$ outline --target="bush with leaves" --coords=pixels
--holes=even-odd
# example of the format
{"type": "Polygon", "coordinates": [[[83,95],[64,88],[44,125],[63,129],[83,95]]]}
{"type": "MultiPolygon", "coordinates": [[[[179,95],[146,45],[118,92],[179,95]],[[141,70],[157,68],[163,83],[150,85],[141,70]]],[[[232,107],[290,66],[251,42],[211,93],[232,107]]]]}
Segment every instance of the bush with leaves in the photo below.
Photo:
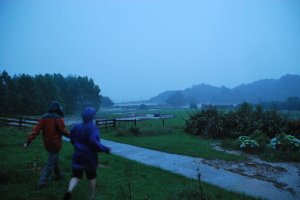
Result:
{"type": "Polygon", "coordinates": [[[294,120],[289,120],[288,123],[288,133],[296,137],[300,138],[300,119],[292,119],[294,120]]]}
{"type": "Polygon", "coordinates": [[[219,111],[215,108],[213,107],[209,107],[206,109],[204,109],[191,115],[189,120],[186,121],[186,124],[185,131],[194,135],[201,135],[213,138],[224,138],[228,135],[229,131],[229,130],[226,125],[226,118],[224,112],[219,111]]]}
{"type": "Polygon", "coordinates": [[[269,155],[272,157],[276,157],[277,159],[284,160],[300,162],[300,139],[297,138],[291,135],[287,135],[287,134],[282,133],[277,135],[273,138],[270,141],[269,147],[270,147],[269,151],[269,155]]]}
{"type": "Polygon", "coordinates": [[[280,113],[274,110],[264,111],[261,106],[256,106],[254,109],[252,105],[247,103],[243,103],[234,111],[226,113],[222,111],[218,110],[214,107],[209,107],[200,111],[193,113],[187,121],[185,131],[194,135],[199,135],[208,136],[214,138],[236,138],[244,135],[249,136],[249,134],[257,130],[264,132],[270,138],[274,137],[278,132],[282,132],[287,130],[287,118],[280,113]]]}
{"type": "Polygon", "coordinates": [[[255,108],[251,105],[245,102],[239,106],[238,107],[236,111],[232,113],[233,116],[235,121],[236,127],[236,131],[243,134],[244,133],[252,133],[257,130],[259,130],[267,134],[269,138],[271,138],[275,136],[278,132],[286,131],[287,129],[287,117],[275,110],[270,110],[264,111],[262,107],[263,106],[257,105],[255,108]]]}
{"type": "Polygon", "coordinates": [[[254,132],[250,134],[250,138],[254,140],[258,143],[260,149],[262,149],[266,147],[269,142],[269,138],[268,138],[267,134],[260,130],[258,130],[254,131],[254,132]]]}
{"type": "Polygon", "coordinates": [[[240,149],[241,149],[248,152],[254,152],[258,149],[259,145],[256,141],[257,140],[254,140],[247,136],[240,136],[237,140],[237,141],[240,145],[240,149]]]}
{"type": "Polygon", "coordinates": [[[280,134],[279,134],[275,137],[271,139],[270,143],[270,147],[273,149],[278,149],[286,151],[287,150],[300,150],[300,139],[297,138],[291,135],[287,135],[287,134],[282,133],[280,134]]]}
{"type": "Polygon", "coordinates": [[[269,138],[275,137],[277,133],[282,132],[286,132],[288,127],[287,118],[287,117],[281,114],[275,110],[271,110],[264,112],[264,115],[259,119],[257,128],[267,134],[269,138]]]}

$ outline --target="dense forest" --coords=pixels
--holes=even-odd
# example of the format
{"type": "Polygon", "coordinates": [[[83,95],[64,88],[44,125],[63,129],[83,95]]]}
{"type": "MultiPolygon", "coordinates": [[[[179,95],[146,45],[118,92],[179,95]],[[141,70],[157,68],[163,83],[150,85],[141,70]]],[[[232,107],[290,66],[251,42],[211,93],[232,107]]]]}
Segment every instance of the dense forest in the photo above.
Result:
{"type": "Polygon", "coordinates": [[[80,112],[84,106],[94,106],[97,110],[101,103],[100,87],[95,84],[93,80],[85,76],[76,76],[70,75],[66,77],[60,74],[50,74],[30,76],[25,74],[17,75],[12,77],[4,70],[0,75],[0,114],[25,114],[30,115],[41,114],[47,111],[49,103],[54,100],[59,101],[62,105],[66,114],[74,114],[80,112]]]}

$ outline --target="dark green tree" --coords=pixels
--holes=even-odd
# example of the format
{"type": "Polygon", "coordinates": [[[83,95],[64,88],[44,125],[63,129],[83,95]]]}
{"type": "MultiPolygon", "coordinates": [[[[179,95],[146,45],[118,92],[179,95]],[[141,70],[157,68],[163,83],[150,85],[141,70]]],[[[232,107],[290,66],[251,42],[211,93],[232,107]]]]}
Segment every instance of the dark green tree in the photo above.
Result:
{"type": "Polygon", "coordinates": [[[101,107],[106,108],[112,107],[114,104],[114,102],[107,96],[101,96],[101,107]]]}
{"type": "Polygon", "coordinates": [[[16,112],[16,111],[15,105],[18,105],[18,98],[15,83],[6,71],[4,71],[1,73],[0,80],[0,113],[5,114],[11,114],[16,112]]]}
{"type": "Polygon", "coordinates": [[[69,76],[65,77],[60,74],[50,74],[31,76],[25,74],[15,75],[12,79],[7,72],[3,71],[0,75],[0,114],[40,114],[46,111],[50,102],[55,100],[61,102],[64,108],[64,112],[67,114],[74,114],[81,111],[86,106],[92,106],[98,109],[100,105],[100,88],[95,84],[93,80],[87,77],[75,76],[69,76]]]}
{"type": "Polygon", "coordinates": [[[42,94],[37,85],[34,78],[28,75],[22,74],[22,75],[14,77],[14,81],[16,85],[17,88],[18,104],[14,106],[16,106],[17,112],[19,114],[41,114],[40,111],[40,97],[42,94]]]}

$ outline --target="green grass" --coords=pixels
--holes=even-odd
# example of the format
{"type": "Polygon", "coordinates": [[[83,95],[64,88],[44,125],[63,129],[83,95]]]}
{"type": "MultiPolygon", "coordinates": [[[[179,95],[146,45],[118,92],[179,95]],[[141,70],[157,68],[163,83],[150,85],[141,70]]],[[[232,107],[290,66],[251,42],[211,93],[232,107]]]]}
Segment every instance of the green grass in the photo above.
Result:
{"type": "Polygon", "coordinates": [[[207,139],[196,136],[189,135],[184,132],[185,123],[185,119],[188,119],[189,114],[192,112],[190,109],[163,109],[159,110],[150,110],[138,111],[145,113],[159,113],[163,114],[174,115],[175,118],[165,119],[164,126],[163,125],[162,119],[155,120],[151,120],[137,121],[137,128],[143,129],[147,129],[149,133],[152,129],[153,135],[148,134],[143,136],[118,136],[123,129],[127,129],[134,126],[134,122],[118,122],[117,124],[118,130],[109,129],[108,131],[103,128],[101,129],[103,138],[123,143],[125,143],[156,150],[185,155],[196,157],[200,157],[210,159],[237,160],[246,160],[245,156],[233,155],[226,154],[222,152],[214,150],[212,147],[212,144],[221,142],[220,141],[207,139]],[[156,134],[156,132],[164,132],[172,132],[168,134],[156,134]]]}
{"type": "MultiPolygon", "coordinates": [[[[153,134],[139,134],[141,135],[128,134],[124,136],[120,136],[124,129],[128,129],[135,126],[134,122],[118,122],[117,126],[119,130],[112,130],[106,131],[105,129],[101,129],[103,138],[119,142],[167,152],[185,155],[210,159],[239,160],[244,160],[247,158],[243,155],[231,155],[216,151],[212,148],[212,144],[219,143],[217,144],[223,143],[223,147],[226,147],[226,141],[216,140],[212,140],[202,137],[189,135],[184,132],[185,120],[188,119],[190,114],[198,110],[184,109],[158,109],[154,110],[147,110],[125,111],[123,112],[124,116],[133,112],[137,114],[157,113],[174,115],[174,118],[164,120],[164,127],[162,119],[154,120],[137,121],[137,128],[143,129],[147,129],[147,132],[153,132],[153,134]],[[172,133],[165,134],[170,131],[172,133]],[[164,133],[164,128],[166,133],[164,133]]],[[[299,119],[300,111],[280,111],[292,119],[299,119]]],[[[274,157],[273,154],[268,152],[268,153],[261,154],[261,158],[267,160],[271,160],[282,161],[274,157]]]]}
{"type": "MultiPolygon", "coordinates": [[[[172,115],[175,117],[173,118],[165,119],[165,126],[169,127],[178,128],[183,128],[185,125],[185,120],[188,119],[190,113],[192,112],[191,109],[177,109],[171,108],[173,109],[159,109],[131,110],[111,111],[106,111],[108,110],[98,112],[97,115],[106,118],[114,118],[123,117],[127,116],[131,114],[150,114],[159,113],[163,115],[172,115]]],[[[154,126],[162,126],[162,119],[158,119],[156,120],[146,120],[146,124],[150,124],[154,126]]],[[[139,125],[144,124],[145,121],[138,121],[137,124],[139,125]]],[[[122,125],[127,124],[134,123],[132,122],[121,122],[122,125]]]]}
{"type": "MultiPolygon", "coordinates": [[[[10,200],[19,200],[30,199],[35,200],[58,199],[62,199],[64,191],[66,190],[71,173],[70,163],[73,149],[72,145],[64,142],[63,149],[60,154],[60,166],[66,175],[65,179],[58,181],[51,181],[47,187],[39,191],[35,191],[34,188],[38,181],[40,171],[44,164],[47,158],[47,154],[42,145],[40,136],[25,150],[22,146],[26,135],[31,130],[27,129],[5,128],[0,128],[0,154],[1,158],[0,167],[0,189],[1,199],[10,200]]],[[[199,197],[198,182],[193,180],[152,167],[146,166],[139,163],[111,155],[106,155],[100,154],[100,162],[106,167],[98,168],[97,187],[97,194],[96,199],[102,200],[123,199],[120,188],[124,189],[124,193],[128,195],[128,183],[130,183],[132,194],[132,199],[146,199],[147,195],[151,199],[157,200],[166,199],[189,199],[182,196],[190,196],[199,197]]],[[[208,184],[202,183],[204,194],[211,199],[255,199],[250,197],[221,189],[208,184]]],[[[74,200],[88,199],[87,181],[83,179],[73,193],[74,200]]]]}
{"type": "Polygon", "coordinates": [[[218,143],[218,140],[214,140],[206,139],[186,134],[182,130],[178,129],[169,134],[144,136],[117,136],[115,133],[119,131],[102,131],[102,138],[119,142],[147,148],[157,150],[184,155],[196,157],[200,157],[210,159],[236,160],[243,160],[247,159],[244,156],[227,154],[219,151],[217,151],[212,148],[212,144],[218,143]]]}

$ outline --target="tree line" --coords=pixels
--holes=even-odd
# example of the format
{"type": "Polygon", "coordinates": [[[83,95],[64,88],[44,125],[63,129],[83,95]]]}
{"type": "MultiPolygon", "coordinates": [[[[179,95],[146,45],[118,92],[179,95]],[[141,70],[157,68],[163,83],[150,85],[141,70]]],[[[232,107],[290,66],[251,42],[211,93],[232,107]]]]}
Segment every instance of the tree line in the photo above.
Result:
{"type": "MultiPolygon", "coordinates": [[[[300,110],[300,100],[299,98],[295,96],[296,97],[290,97],[283,101],[269,101],[261,102],[257,104],[251,104],[254,105],[260,105],[265,109],[281,110],[298,111],[300,110]]],[[[187,105],[190,105],[190,108],[197,108],[197,103],[196,105],[197,100],[191,97],[190,98],[186,98],[181,92],[178,91],[168,97],[165,102],[166,103],[171,106],[175,107],[179,107],[187,105]]],[[[222,106],[227,108],[231,108],[235,107],[232,104],[224,105],[217,104],[217,106],[221,108],[222,106]]],[[[212,105],[210,104],[202,104],[202,108],[210,107],[212,105]]]]}
{"type": "Polygon", "coordinates": [[[280,110],[299,111],[300,109],[300,99],[297,97],[290,97],[283,101],[275,101],[265,102],[259,103],[266,109],[273,109],[280,110]]]}
{"type": "Polygon", "coordinates": [[[94,83],[93,79],[83,76],[78,76],[70,75],[65,77],[60,74],[50,74],[30,76],[25,74],[15,75],[12,77],[4,70],[0,75],[0,114],[23,114],[30,115],[41,114],[47,111],[49,103],[54,100],[59,101],[62,105],[66,114],[74,114],[79,112],[86,106],[92,106],[98,109],[101,103],[100,87],[94,83]]]}

